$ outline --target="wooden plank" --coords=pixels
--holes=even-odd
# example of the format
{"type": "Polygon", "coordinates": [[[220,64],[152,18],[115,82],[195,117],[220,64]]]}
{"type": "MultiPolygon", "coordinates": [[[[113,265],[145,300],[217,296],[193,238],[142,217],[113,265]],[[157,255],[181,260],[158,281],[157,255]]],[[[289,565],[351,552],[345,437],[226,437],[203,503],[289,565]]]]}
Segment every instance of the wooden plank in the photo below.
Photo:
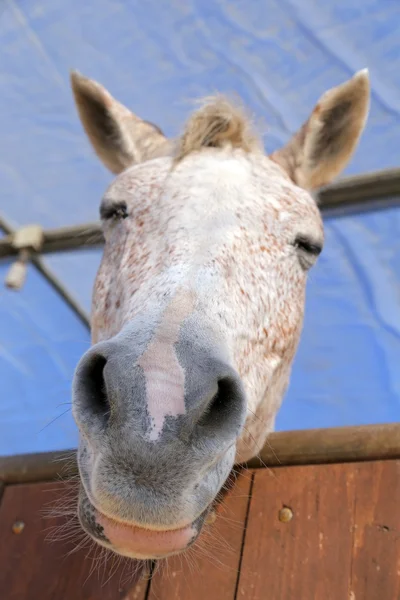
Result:
{"type": "MultiPolygon", "coordinates": [[[[397,600],[400,596],[400,512],[398,508],[400,493],[400,460],[347,464],[302,466],[253,471],[253,486],[250,481],[251,473],[244,473],[219,507],[220,515],[191,558],[173,557],[155,573],[147,600],[241,600],[397,600]],[[292,510],[292,520],[282,520],[282,508],[292,510]],[[245,521],[248,529],[243,537],[245,521]]],[[[93,565],[85,547],[68,556],[73,544],[65,540],[52,543],[45,540],[55,526],[63,526],[64,518],[56,516],[44,520],[42,510],[55,505],[74,492],[76,482],[6,486],[0,508],[0,597],[9,600],[131,600],[146,600],[148,581],[132,582],[132,564],[129,560],[122,566],[109,563],[97,573],[89,574],[93,565]]],[[[67,530],[60,530],[59,535],[68,535],[67,530]]]]}
{"type": "Polygon", "coordinates": [[[307,466],[277,469],[273,472],[262,470],[256,471],[253,488],[245,540],[237,598],[247,600],[347,600],[351,566],[352,540],[352,522],[355,493],[354,476],[357,465],[307,466]],[[288,523],[280,521],[280,511],[288,506],[294,515],[288,523]]]}
{"type": "Polygon", "coordinates": [[[151,582],[149,600],[233,600],[237,583],[241,549],[251,484],[251,473],[244,472],[238,479],[234,487],[226,496],[223,503],[219,506],[215,523],[203,532],[199,540],[195,545],[189,556],[181,556],[171,557],[164,565],[160,565],[151,582]]]}
{"type": "Polygon", "coordinates": [[[400,461],[383,461],[358,465],[357,490],[354,512],[354,527],[353,558],[349,600],[399,600],[400,594],[400,461]]]}
{"type": "MultiPolygon", "coordinates": [[[[110,553],[110,560],[103,566],[99,558],[97,573],[95,568],[96,564],[86,555],[101,556],[101,548],[83,547],[72,554],[68,554],[76,543],[65,540],[51,543],[47,538],[55,534],[55,527],[60,527],[58,535],[66,539],[69,533],[65,526],[65,517],[43,518],[43,510],[48,509],[49,505],[59,504],[71,493],[70,502],[73,507],[75,483],[47,483],[10,486],[6,487],[0,509],[0,596],[6,600],[129,600],[144,600],[148,583],[144,580],[136,584],[132,561],[123,561],[120,566],[118,558],[110,553]]],[[[77,537],[83,536],[77,531],[77,537]]]]}
{"type": "MultiPolygon", "coordinates": [[[[337,428],[279,432],[271,433],[259,457],[249,461],[248,466],[252,468],[279,466],[317,464],[324,464],[338,462],[352,462],[385,459],[400,459],[400,423],[337,428]]],[[[0,480],[7,484],[32,482],[59,479],[60,473],[65,478],[78,474],[75,450],[67,451],[0,457],[0,480]]]]}
{"type": "Polygon", "coordinates": [[[271,434],[260,453],[259,457],[249,461],[248,467],[255,468],[265,466],[321,464],[340,462],[348,462],[367,461],[383,459],[400,459],[400,423],[389,424],[321,429],[278,432],[271,434]]]}

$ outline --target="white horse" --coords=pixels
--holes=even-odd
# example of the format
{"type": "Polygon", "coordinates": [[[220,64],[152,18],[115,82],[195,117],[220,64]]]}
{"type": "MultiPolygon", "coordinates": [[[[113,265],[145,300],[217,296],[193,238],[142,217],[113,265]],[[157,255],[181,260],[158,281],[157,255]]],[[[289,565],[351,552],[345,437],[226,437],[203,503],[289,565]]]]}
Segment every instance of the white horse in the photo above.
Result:
{"type": "Polygon", "coordinates": [[[365,124],[369,102],[368,72],[362,70],[346,83],[325,93],[301,129],[284,148],[267,157],[262,144],[245,113],[221,97],[211,98],[191,116],[180,138],[169,142],[157,127],[136,117],[109,94],[101,85],[76,73],[72,75],[72,86],[81,121],[99,158],[117,176],[103,197],[100,210],[106,243],[93,294],[92,329],[93,345],[78,364],[74,380],[73,412],[80,431],[79,464],[82,485],[79,503],[80,524],[96,541],[118,553],[137,558],[161,558],[187,549],[199,534],[206,516],[235,463],[245,461],[256,455],[270,433],[287,384],[302,325],[307,275],[323,247],[323,227],[319,210],[309,191],[329,183],[347,164],[365,124]]]}

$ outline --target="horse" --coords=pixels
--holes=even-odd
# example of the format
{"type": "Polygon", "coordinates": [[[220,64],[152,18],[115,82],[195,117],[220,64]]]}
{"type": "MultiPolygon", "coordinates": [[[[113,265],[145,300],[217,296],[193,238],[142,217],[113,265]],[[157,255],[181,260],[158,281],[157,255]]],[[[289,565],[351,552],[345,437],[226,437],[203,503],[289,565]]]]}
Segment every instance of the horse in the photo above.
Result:
{"type": "Polygon", "coordinates": [[[197,540],[232,469],[254,457],[265,444],[285,392],[302,328],[307,277],[323,247],[323,223],[313,192],[331,182],[348,163],[358,143],[368,115],[370,97],[368,70],[361,70],[344,83],[323,94],[305,123],[284,147],[267,156],[261,137],[245,108],[221,95],[206,98],[192,113],[178,138],[168,140],[157,126],[136,116],[98,83],[74,71],[71,75],[72,92],[82,125],[99,159],[116,176],[101,200],[100,215],[106,244],[94,286],[91,322],[92,345],[76,366],[72,389],[73,414],[80,433],[78,453],[80,488],[77,511],[82,529],[99,544],[121,555],[137,559],[161,559],[185,551],[197,540]]]}

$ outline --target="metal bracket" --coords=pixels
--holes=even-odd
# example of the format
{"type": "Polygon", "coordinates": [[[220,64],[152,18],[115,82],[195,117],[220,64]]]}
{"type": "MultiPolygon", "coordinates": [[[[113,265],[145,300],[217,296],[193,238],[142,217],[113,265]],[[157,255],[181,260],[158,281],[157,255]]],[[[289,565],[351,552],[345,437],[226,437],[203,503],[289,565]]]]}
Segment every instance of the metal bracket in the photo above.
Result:
{"type": "Polygon", "coordinates": [[[12,236],[12,245],[18,252],[17,258],[10,268],[6,276],[5,283],[8,288],[18,290],[22,287],[25,281],[27,272],[27,264],[31,261],[32,254],[40,251],[42,247],[44,239],[43,229],[38,225],[29,225],[19,228],[12,236]]]}

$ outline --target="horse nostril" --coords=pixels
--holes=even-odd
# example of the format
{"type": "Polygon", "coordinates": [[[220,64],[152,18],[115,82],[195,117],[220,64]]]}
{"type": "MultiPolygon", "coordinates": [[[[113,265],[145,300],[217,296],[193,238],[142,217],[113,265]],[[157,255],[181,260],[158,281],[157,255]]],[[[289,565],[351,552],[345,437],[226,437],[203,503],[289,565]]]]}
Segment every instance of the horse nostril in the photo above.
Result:
{"type": "Polygon", "coordinates": [[[220,380],[218,383],[218,390],[216,394],[213,398],[208,408],[208,415],[212,414],[213,420],[223,417],[224,413],[228,408],[230,399],[233,394],[231,388],[229,381],[225,380],[220,380]]]}
{"type": "Polygon", "coordinates": [[[238,416],[243,412],[243,393],[234,378],[228,377],[218,380],[218,390],[211,400],[208,404],[198,423],[201,426],[214,429],[223,425],[225,427],[231,422],[235,425],[238,421],[238,416]]]}
{"type": "Polygon", "coordinates": [[[108,421],[110,414],[110,405],[107,394],[106,384],[104,376],[104,370],[107,363],[107,359],[100,355],[95,354],[85,366],[80,378],[80,396],[81,402],[85,405],[85,409],[95,414],[103,420],[104,424],[108,421]]]}

